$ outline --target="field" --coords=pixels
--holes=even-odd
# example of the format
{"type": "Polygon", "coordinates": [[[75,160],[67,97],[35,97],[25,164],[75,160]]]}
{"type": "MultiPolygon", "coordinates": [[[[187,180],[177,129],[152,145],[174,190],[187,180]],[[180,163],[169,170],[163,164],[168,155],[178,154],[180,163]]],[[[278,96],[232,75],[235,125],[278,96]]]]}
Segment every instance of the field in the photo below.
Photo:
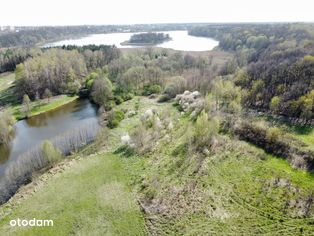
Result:
{"type": "MultiPolygon", "coordinates": [[[[35,116],[43,113],[57,108],[73,101],[77,99],[79,97],[77,96],[73,96],[59,95],[61,96],[56,96],[49,99],[50,100],[44,99],[40,100],[31,102],[30,106],[31,106],[30,114],[27,116],[30,117],[35,116]]],[[[16,105],[11,108],[12,112],[16,119],[22,119],[24,116],[21,111],[21,105],[16,105]]]]}
{"type": "Polygon", "coordinates": [[[47,173],[34,178],[34,182],[26,186],[8,203],[0,208],[0,235],[7,235],[142,235],[150,234],[157,235],[254,235],[258,234],[271,235],[309,235],[314,231],[313,209],[309,208],[313,194],[314,184],[314,176],[303,171],[292,169],[287,161],[266,154],[261,150],[245,142],[231,139],[223,134],[219,138],[217,144],[205,158],[194,153],[185,154],[183,145],[190,121],[185,117],[181,117],[171,103],[158,104],[155,100],[137,97],[115,108],[127,112],[137,107],[137,114],[124,119],[117,128],[108,131],[108,139],[101,150],[91,155],[85,153],[97,150],[94,144],[60,163],[47,173]],[[166,110],[170,113],[174,123],[174,129],[158,142],[150,155],[128,155],[120,150],[121,144],[120,137],[135,130],[140,121],[139,117],[149,108],[154,108],[160,113],[166,110]],[[54,227],[13,228],[9,226],[9,220],[18,218],[23,219],[33,218],[54,220],[54,227]]]}
{"type": "Polygon", "coordinates": [[[0,74],[0,93],[5,90],[12,86],[12,82],[13,83],[15,78],[15,74],[13,73],[2,73],[4,74],[0,74]]]}
{"type": "MultiPolygon", "coordinates": [[[[123,160],[112,154],[99,154],[72,161],[71,166],[63,173],[57,173],[51,177],[44,186],[38,188],[37,185],[28,187],[36,189],[36,194],[27,197],[12,213],[1,219],[0,228],[0,235],[8,235],[12,234],[17,235],[145,235],[145,228],[144,219],[136,202],[136,198],[127,184],[129,180],[129,176],[125,173],[123,160]],[[18,218],[23,219],[51,219],[55,222],[53,227],[13,228],[9,227],[9,220],[18,218]]],[[[55,167],[54,171],[62,170],[55,167]]]]}

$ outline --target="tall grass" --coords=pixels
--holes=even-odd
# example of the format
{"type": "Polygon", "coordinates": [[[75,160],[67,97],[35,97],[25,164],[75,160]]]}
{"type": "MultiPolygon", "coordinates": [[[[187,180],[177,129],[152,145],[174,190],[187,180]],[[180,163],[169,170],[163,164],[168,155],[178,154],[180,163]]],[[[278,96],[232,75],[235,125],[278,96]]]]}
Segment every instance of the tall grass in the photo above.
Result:
{"type": "MultiPolygon", "coordinates": [[[[19,187],[25,184],[31,180],[32,174],[34,172],[42,169],[49,166],[50,160],[46,158],[41,144],[34,148],[19,156],[16,161],[11,163],[6,169],[0,180],[0,204],[2,204],[8,200],[13,194],[15,194],[19,187]]],[[[97,121],[89,121],[73,130],[68,131],[54,138],[50,141],[53,145],[55,149],[59,150],[62,155],[65,156],[77,151],[82,147],[92,142],[96,138],[99,128],[97,121]]]]}

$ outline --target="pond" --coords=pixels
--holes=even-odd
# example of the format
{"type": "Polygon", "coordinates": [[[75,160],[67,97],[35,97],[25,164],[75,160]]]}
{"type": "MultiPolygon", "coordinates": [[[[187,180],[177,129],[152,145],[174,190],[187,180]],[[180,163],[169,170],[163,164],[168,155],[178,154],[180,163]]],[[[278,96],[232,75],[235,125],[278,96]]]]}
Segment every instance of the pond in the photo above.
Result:
{"type": "Polygon", "coordinates": [[[12,141],[9,146],[0,145],[0,176],[10,164],[18,160],[21,155],[33,148],[40,145],[45,140],[50,140],[60,135],[86,124],[97,123],[97,107],[91,103],[86,99],[78,99],[74,101],[56,109],[24,120],[19,121],[14,125],[15,133],[12,141]]]}
{"type": "MultiPolygon", "coordinates": [[[[199,37],[188,35],[188,31],[164,31],[161,33],[169,34],[172,39],[171,41],[166,42],[156,45],[156,47],[166,48],[183,51],[209,51],[218,46],[219,42],[211,38],[199,37]]],[[[122,42],[129,40],[134,33],[110,33],[108,34],[94,34],[78,39],[72,39],[55,42],[44,45],[44,47],[48,47],[68,45],[74,45],[81,46],[90,44],[101,45],[101,44],[108,45],[114,45],[120,48],[136,48],[141,46],[121,45],[122,42]]]]}

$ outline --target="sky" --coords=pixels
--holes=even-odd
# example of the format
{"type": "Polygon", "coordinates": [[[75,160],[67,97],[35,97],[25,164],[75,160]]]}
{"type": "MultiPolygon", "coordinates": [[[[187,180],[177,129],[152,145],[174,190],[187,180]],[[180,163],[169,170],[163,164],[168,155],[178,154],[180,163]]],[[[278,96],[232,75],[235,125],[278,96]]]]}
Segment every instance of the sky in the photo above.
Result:
{"type": "Polygon", "coordinates": [[[314,0],[218,0],[214,1],[210,0],[0,0],[0,25],[38,26],[47,25],[83,25],[130,24],[163,23],[210,22],[314,22],[314,0]]]}

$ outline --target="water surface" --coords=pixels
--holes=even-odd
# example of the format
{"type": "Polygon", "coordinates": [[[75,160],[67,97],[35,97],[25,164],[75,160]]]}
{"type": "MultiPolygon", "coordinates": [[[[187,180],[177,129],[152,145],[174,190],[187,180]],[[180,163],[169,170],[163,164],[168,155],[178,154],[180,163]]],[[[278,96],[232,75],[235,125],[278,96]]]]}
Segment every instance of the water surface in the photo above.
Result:
{"type": "Polygon", "coordinates": [[[82,125],[89,122],[97,122],[97,112],[96,107],[87,100],[78,99],[59,108],[24,120],[18,121],[14,126],[15,132],[14,137],[9,146],[0,145],[0,175],[10,163],[17,160],[20,155],[41,144],[45,140],[50,140],[57,136],[81,126],[82,125]]]}
{"type": "MultiPolygon", "coordinates": [[[[199,37],[188,35],[188,31],[164,31],[161,33],[169,34],[172,40],[155,46],[159,47],[166,48],[177,50],[186,51],[206,51],[211,50],[215,47],[218,46],[219,42],[211,38],[199,37]]],[[[126,45],[121,45],[122,42],[129,40],[134,33],[110,33],[108,34],[94,34],[78,39],[74,39],[64,40],[44,45],[44,47],[60,46],[67,45],[73,45],[82,46],[90,44],[101,45],[101,44],[108,45],[114,45],[120,48],[136,48],[140,46],[126,45]]]]}

